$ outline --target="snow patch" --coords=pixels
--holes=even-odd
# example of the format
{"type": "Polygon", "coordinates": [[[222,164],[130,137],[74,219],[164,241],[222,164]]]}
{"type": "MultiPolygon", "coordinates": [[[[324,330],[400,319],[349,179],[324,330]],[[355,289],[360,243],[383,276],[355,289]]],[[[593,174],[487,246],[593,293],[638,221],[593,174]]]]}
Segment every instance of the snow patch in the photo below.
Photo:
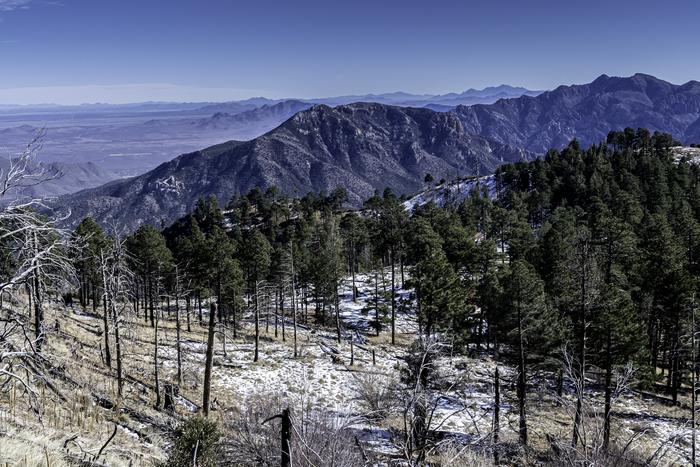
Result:
{"type": "Polygon", "coordinates": [[[172,175],[166,178],[160,179],[155,181],[155,189],[163,193],[179,195],[184,191],[185,186],[184,182],[179,180],[172,175]]]}
{"type": "Polygon", "coordinates": [[[418,207],[432,202],[442,207],[450,203],[459,204],[470,196],[475,188],[486,191],[489,198],[494,199],[498,196],[495,177],[492,175],[480,177],[473,177],[461,179],[424,190],[403,203],[405,209],[410,211],[418,207]]]}

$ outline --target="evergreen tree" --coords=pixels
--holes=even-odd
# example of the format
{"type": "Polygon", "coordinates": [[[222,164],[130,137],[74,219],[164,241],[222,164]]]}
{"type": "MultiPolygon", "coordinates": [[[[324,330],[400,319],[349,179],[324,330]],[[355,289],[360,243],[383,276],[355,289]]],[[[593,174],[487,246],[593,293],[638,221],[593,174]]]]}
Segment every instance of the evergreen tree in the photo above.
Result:
{"type": "Polygon", "coordinates": [[[266,237],[258,230],[254,230],[249,235],[244,244],[244,268],[246,272],[249,294],[252,293],[254,297],[248,303],[252,303],[254,315],[255,337],[255,344],[253,361],[257,362],[259,358],[259,333],[260,319],[261,295],[265,286],[265,281],[270,271],[271,262],[272,248],[266,237]]]}
{"type": "Polygon", "coordinates": [[[90,301],[92,301],[94,313],[99,305],[98,292],[102,281],[98,269],[98,261],[100,256],[100,252],[106,248],[109,244],[109,240],[100,226],[91,218],[87,217],[77,226],[74,232],[75,239],[81,246],[81,255],[76,261],[76,271],[80,280],[79,299],[82,307],[85,308],[90,301]]]}
{"type": "Polygon", "coordinates": [[[557,318],[546,305],[543,283],[537,274],[533,266],[524,261],[520,260],[511,264],[504,281],[504,302],[507,308],[507,314],[501,326],[508,330],[507,337],[517,352],[516,356],[518,369],[517,392],[519,411],[519,439],[521,444],[527,445],[528,441],[527,412],[526,404],[527,392],[527,373],[529,357],[532,352],[545,354],[553,348],[560,340],[561,327],[557,318]]]}
{"type": "Polygon", "coordinates": [[[425,219],[417,218],[412,222],[411,235],[410,253],[415,262],[409,285],[415,288],[417,300],[419,327],[428,339],[435,331],[450,329],[454,331],[455,325],[460,326],[463,317],[464,302],[463,295],[464,291],[454,270],[447,258],[442,248],[442,240],[425,219]]]}

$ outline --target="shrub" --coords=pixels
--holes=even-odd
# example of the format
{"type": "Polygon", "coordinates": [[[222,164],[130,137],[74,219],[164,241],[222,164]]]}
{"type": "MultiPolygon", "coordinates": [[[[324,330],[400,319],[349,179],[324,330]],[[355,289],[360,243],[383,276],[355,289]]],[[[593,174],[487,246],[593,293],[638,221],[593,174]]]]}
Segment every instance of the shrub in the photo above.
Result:
{"type": "Polygon", "coordinates": [[[206,418],[196,416],[185,421],[179,429],[176,443],[172,452],[168,460],[165,465],[168,467],[188,467],[195,465],[202,467],[209,467],[217,465],[217,446],[220,436],[218,425],[214,422],[206,418]]]}

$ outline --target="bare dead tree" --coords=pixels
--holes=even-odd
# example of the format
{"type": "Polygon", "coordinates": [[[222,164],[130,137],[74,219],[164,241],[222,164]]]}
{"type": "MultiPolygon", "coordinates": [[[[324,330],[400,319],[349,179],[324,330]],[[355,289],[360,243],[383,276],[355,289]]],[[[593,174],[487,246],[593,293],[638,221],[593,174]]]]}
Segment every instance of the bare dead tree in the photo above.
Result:
{"type": "Polygon", "coordinates": [[[134,297],[132,296],[133,283],[136,279],[136,275],[129,267],[130,260],[123,236],[114,228],[114,238],[108,247],[100,252],[100,261],[99,266],[101,275],[103,279],[104,297],[107,312],[112,322],[115,343],[118,396],[122,397],[123,383],[123,362],[122,331],[128,321],[131,310],[130,304],[134,297]]]}
{"type": "Polygon", "coordinates": [[[263,280],[259,280],[255,282],[254,301],[251,305],[253,306],[254,332],[254,356],[253,361],[256,362],[259,360],[260,313],[261,309],[269,309],[270,301],[269,290],[269,284],[263,280]]]}
{"type": "Polygon", "coordinates": [[[0,170],[0,198],[7,199],[11,197],[15,197],[20,198],[24,196],[25,189],[40,185],[60,177],[62,172],[54,170],[49,170],[44,166],[38,163],[37,157],[43,146],[43,140],[45,136],[45,130],[41,128],[20,153],[10,158],[10,163],[8,168],[4,170],[0,170]]]}
{"type": "MultiPolygon", "coordinates": [[[[574,389],[574,401],[564,397],[556,398],[573,422],[579,420],[577,445],[568,445],[560,440],[549,439],[556,445],[556,450],[562,457],[567,459],[571,464],[596,465],[606,465],[603,461],[613,454],[606,449],[606,429],[604,405],[592,394],[586,393],[585,386],[580,377],[578,356],[573,356],[565,347],[562,351],[562,361],[564,377],[572,382],[574,389]]],[[[635,373],[633,366],[630,363],[614,370],[614,383],[611,393],[611,402],[613,406],[628,389],[635,373]]],[[[636,438],[634,434],[625,444],[627,451],[636,438]]]]}
{"type": "Polygon", "coordinates": [[[203,413],[206,418],[209,414],[210,406],[211,381],[214,351],[214,339],[216,319],[216,304],[212,302],[210,305],[209,316],[208,337],[205,364],[205,370],[203,394],[203,401],[202,405],[203,409],[203,413]]]}
{"type": "Polygon", "coordinates": [[[35,384],[39,383],[48,388],[60,398],[66,399],[46,374],[53,366],[48,356],[42,354],[42,347],[46,342],[43,304],[48,293],[62,291],[68,288],[75,278],[72,262],[68,259],[73,245],[69,235],[56,225],[67,217],[51,218],[37,212],[45,207],[40,200],[22,198],[22,189],[50,180],[53,175],[43,171],[36,158],[44,134],[40,132],[34,140],[17,156],[11,159],[9,167],[0,173],[0,204],[8,203],[0,211],[0,247],[5,267],[0,279],[0,296],[7,296],[11,303],[21,303],[21,296],[26,290],[30,303],[30,314],[25,317],[11,308],[0,312],[0,391],[6,391],[16,383],[25,391],[30,404],[36,413],[40,413],[41,407],[37,404],[35,384]],[[34,316],[32,334],[30,316],[33,310],[34,316]]]}
{"type": "Polygon", "coordinates": [[[294,358],[298,358],[297,335],[297,303],[296,286],[294,264],[293,242],[290,239],[290,283],[291,281],[290,287],[292,296],[291,299],[293,322],[293,338],[294,354],[294,358]]]}
{"type": "MultiPolygon", "coordinates": [[[[155,409],[160,410],[161,406],[160,381],[159,349],[159,333],[160,317],[161,313],[158,310],[153,312],[154,322],[154,383],[156,395],[155,409]]],[[[160,300],[160,293],[162,286],[162,274],[160,274],[160,264],[159,267],[159,272],[157,275],[155,282],[155,296],[160,300]]],[[[151,309],[154,309],[153,302],[153,296],[151,299],[151,309]]]]}
{"type": "Polygon", "coordinates": [[[575,367],[570,368],[576,371],[577,385],[582,389],[577,394],[577,402],[572,434],[572,446],[574,450],[584,434],[581,433],[581,424],[583,420],[583,413],[584,395],[583,388],[585,384],[587,364],[587,345],[590,310],[598,298],[599,292],[598,287],[601,278],[597,266],[594,248],[588,233],[584,231],[580,231],[576,240],[576,251],[574,263],[572,267],[574,276],[577,280],[579,288],[578,293],[576,328],[578,344],[578,353],[575,367]]]}
{"type": "MultiPolygon", "coordinates": [[[[439,354],[440,343],[435,338],[418,340],[415,344],[414,352],[406,356],[407,366],[404,372],[403,382],[407,384],[402,390],[399,398],[401,402],[401,416],[403,420],[403,440],[398,446],[411,465],[422,465],[430,455],[440,449],[440,442],[435,440],[433,435],[455,416],[465,413],[474,421],[473,425],[482,439],[486,440],[491,437],[491,433],[481,434],[473,415],[469,414],[467,404],[463,404],[458,408],[443,416],[438,416],[440,397],[434,397],[430,389],[431,381],[437,380],[436,367],[436,360],[439,354]]],[[[453,381],[443,392],[448,393],[465,380],[467,375],[463,373],[453,381]]]]}
{"type": "Polygon", "coordinates": [[[294,358],[298,358],[297,331],[297,301],[293,249],[293,244],[290,239],[289,251],[284,251],[281,259],[279,280],[280,294],[280,302],[282,334],[283,340],[285,342],[285,327],[286,316],[284,304],[289,303],[292,308],[292,314],[294,358]]]}
{"type": "Polygon", "coordinates": [[[189,330],[189,296],[191,292],[191,279],[186,275],[181,274],[182,267],[176,263],[174,266],[174,282],[173,286],[175,297],[176,338],[177,368],[177,375],[178,385],[182,385],[182,357],[181,332],[180,299],[183,297],[187,297],[187,312],[188,332],[189,330]]]}
{"type": "Polygon", "coordinates": [[[359,403],[362,416],[371,422],[379,422],[385,419],[400,408],[401,404],[399,398],[399,393],[400,389],[397,381],[390,375],[377,372],[352,372],[353,378],[352,390],[359,403]]]}
{"type": "Polygon", "coordinates": [[[100,267],[100,274],[102,282],[103,294],[104,311],[103,316],[103,323],[104,331],[103,333],[105,349],[105,361],[108,367],[112,368],[111,360],[111,356],[109,336],[108,311],[109,306],[108,303],[108,298],[109,300],[107,289],[108,286],[107,281],[107,259],[105,255],[105,251],[101,249],[99,261],[100,267]]]}

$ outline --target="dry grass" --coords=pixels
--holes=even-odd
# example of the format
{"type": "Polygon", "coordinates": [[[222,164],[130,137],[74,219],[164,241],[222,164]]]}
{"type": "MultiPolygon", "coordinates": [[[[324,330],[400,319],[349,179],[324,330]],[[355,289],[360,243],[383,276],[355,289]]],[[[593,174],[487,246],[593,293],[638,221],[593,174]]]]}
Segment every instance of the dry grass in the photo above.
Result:
{"type": "MultiPolygon", "coordinates": [[[[154,410],[153,371],[153,329],[139,316],[124,334],[124,372],[130,379],[125,383],[123,400],[117,401],[116,374],[103,363],[101,355],[104,339],[100,334],[102,321],[93,317],[48,308],[46,319],[50,326],[60,320],[60,332],[50,334],[44,353],[77,384],[54,378],[66,401],[61,401],[46,387],[38,393],[45,411],[39,416],[31,412],[19,387],[12,391],[0,391],[0,465],[65,465],[69,459],[87,458],[97,452],[111,434],[115,421],[120,425],[117,434],[104,451],[101,461],[110,465],[151,465],[167,456],[172,430],[189,412],[185,406],[177,405],[174,415],[154,410]],[[95,403],[95,395],[116,401],[117,407],[108,410],[95,403]]],[[[330,410],[341,408],[359,413],[370,409],[363,407],[350,386],[356,374],[373,374],[364,381],[375,385],[396,380],[400,363],[396,358],[409,346],[415,336],[397,333],[397,347],[390,346],[390,334],[369,338],[365,349],[355,346],[355,365],[349,368],[350,348],[348,342],[334,343],[332,330],[328,330],[326,342],[339,352],[339,362],[331,363],[330,356],[319,349],[319,333],[298,330],[299,358],[293,359],[292,329],[288,326],[286,341],[274,336],[273,326],[261,338],[261,361],[252,363],[253,337],[247,324],[236,339],[226,338],[226,357],[222,341],[217,339],[212,393],[215,400],[212,417],[225,425],[224,413],[243,412],[247,391],[270,392],[270,375],[274,375],[279,392],[291,398],[312,392],[316,396],[315,403],[330,410]],[[372,366],[370,348],[375,348],[377,366],[372,366]]],[[[617,444],[624,444],[634,433],[639,433],[634,448],[635,455],[643,459],[654,458],[657,464],[682,463],[688,439],[668,442],[689,414],[686,407],[675,407],[637,396],[628,396],[616,408],[613,437],[617,444]],[[645,413],[654,413],[663,423],[642,418],[645,413]]],[[[491,409],[484,404],[491,397],[494,362],[488,358],[471,359],[456,356],[445,360],[444,387],[469,371],[464,383],[454,388],[452,395],[465,401],[471,413],[480,417],[476,423],[465,416],[457,423],[447,425],[451,431],[488,437],[491,409]]],[[[535,452],[544,453],[551,449],[549,437],[570,439],[572,418],[548,391],[539,389],[529,392],[529,421],[531,446],[535,452]]],[[[200,403],[204,351],[207,333],[193,315],[192,332],[182,331],[184,372],[180,393],[192,402],[200,403]]],[[[160,321],[161,384],[176,381],[174,315],[160,321]]],[[[516,444],[518,423],[514,388],[504,381],[502,388],[503,405],[510,407],[502,410],[501,442],[516,444]]],[[[434,461],[447,465],[490,465],[490,456],[454,446],[436,454],[434,461]]],[[[398,415],[390,413],[373,421],[381,428],[401,430],[403,421],[398,415]]],[[[371,400],[382,396],[364,387],[371,400]]],[[[688,395],[682,395],[681,404],[689,404],[688,395]]],[[[510,375],[508,368],[503,367],[504,375],[510,375]]]]}

